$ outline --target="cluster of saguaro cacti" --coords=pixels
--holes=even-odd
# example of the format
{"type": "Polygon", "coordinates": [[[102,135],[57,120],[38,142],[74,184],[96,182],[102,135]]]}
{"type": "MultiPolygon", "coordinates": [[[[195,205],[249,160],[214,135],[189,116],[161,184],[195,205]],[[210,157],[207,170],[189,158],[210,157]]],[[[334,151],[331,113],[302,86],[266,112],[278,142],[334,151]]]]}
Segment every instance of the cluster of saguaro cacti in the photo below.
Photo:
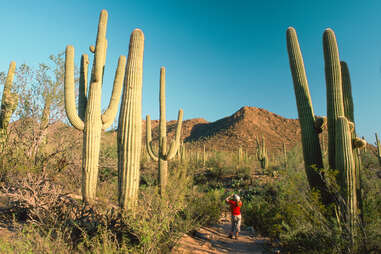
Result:
{"type": "Polygon", "coordinates": [[[375,133],[376,141],[376,145],[377,151],[376,155],[379,161],[380,166],[381,164],[381,146],[380,141],[378,137],[377,133],[375,133]]]}
{"type": "Polygon", "coordinates": [[[65,109],[70,123],[77,129],[83,132],[82,178],[82,197],[84,202],[89,203],[93,202],[96,197],[96,189],[98,174],[98,166],[100,145],[101,131],[111,126],[117,113],[125,72],[126,56],[120,56],[116,72],[112,94],[108,108],[102,115],[101,110],[101,98],[104,68],[105,64],[107,44],[106,33],[108,14],[106,10],[102,10],[100,15],[97,35],[95,47],[90,45],[90,51],[94,54],[94,58],[90,81],[90,86],[88,90],[88,56],[84,53],[81,58],[80,75],[78,113],[76,109],[74,77],[74,50],[73,46],[67,46],[65,58],[65,109]]]}
{"type": "MultiPolygon", "coordinates": [[[[357,198],[358,192],[356,189],[359,179],[358,175],[359,165],[356,161],[354,149],[364,146],[365,142],[355,136],[354,127],[352,94],[350,85],[349,72],[345,63],[340,61],[335,35],[331,29],[326,29],[323,35],[327,100],[328,149],[329,163],[329,168],[339,170],[337,181],[341,187],[342,193],[346,200],[346,210],[344,211],[349,222],[354,222],[357,215],[358,202],[357,198]]],[[[323,168],[322,155],[318,135],[321,131],[324,120],[316,118],[314,114],[307,81],[303,60],[298,41],[295,29],[291,27],[287,30],[287,44],[290,66],[293,79],[298,112],[301,128],[303,151],[306,172],[310,187],[321,191],[323,201],[327,204],[332,201],[329,192],[319,171],[323,168]]]]}
{"type": "Polygon", "coordinates": [[[142,109],[142,83],[143,65],[144,37],[143,32],[136,28],[132,33],[130,39],[129,51],[126,70],[126,74],[119,117],[118,133],[117,137],[118,143],[118,196],[119,204],[122,209],[132,209],[136,204],[138,193],[140,174],[140,160],[142,145],[141,147],[142,125],[141,115],[142,109]]]}
{"type": "Polygon", "coordinates": [[[154,161],[158,161],[159,169],[159,175],[160,191],[161,195],[165,195],[166,188],[168,179],[168,161],[172,159],[175,155],[180,145],[181,128],[182,126],[183,110],[181,109],[179,110],[178,117],[175,139],[172,143],[169,149],[167,149],[167,136],[166,117],[165,94],[165,68],[161,66],[160,73],[160,97],[159,101],[160,105],[159,135],[159,150],[157,154],[155,154],[152,148],[151,120],[149,115],[146,116],[146,144],[148,153],[154,161]]]}
{"type": "Polygon", "coordinates": [[[257,149],[257,157],[260,162],[261,168],[263,169],[267,169],[268,167],[268,161],[269,163],[267,152],[265,141],[265,139],[263,135],[262,138],[261,143],[256,137],[257,149]]]}
{"type": "Polygon", "coordinates": [[[1,103],[0,116],[0,147],[7,138],[7,131],[8,127],[11,117],[15,110],[17,106],[18,102],[18,96],[16,93],[12,93],[11,89],[12,89],[13,80],[16,66],[16,63],[12,61],[9,66],[8,73],[5,81],[4,86],[1,103]]]}

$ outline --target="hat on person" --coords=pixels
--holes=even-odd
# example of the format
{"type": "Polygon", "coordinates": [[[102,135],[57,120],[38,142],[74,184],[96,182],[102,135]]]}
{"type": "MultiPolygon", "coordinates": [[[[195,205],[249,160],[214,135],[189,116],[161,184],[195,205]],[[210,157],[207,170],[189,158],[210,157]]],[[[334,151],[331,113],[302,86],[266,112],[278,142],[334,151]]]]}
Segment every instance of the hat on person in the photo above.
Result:
{"type": "Polygon", "coordinates": [[[240,197],[236,194],[235,195],[234,193],[233,198],[235,201],[240,201],[240,197]]]}

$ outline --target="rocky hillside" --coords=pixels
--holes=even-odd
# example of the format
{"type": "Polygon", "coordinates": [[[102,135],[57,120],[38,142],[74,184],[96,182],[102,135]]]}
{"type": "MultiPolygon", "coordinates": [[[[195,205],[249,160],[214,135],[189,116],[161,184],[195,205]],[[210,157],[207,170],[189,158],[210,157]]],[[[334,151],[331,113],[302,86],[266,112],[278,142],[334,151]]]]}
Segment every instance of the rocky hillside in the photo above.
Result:
{"type": "MultiPolygon", "coordinates": [[[[285,118],[261,108],[251,107],[244,106],[232,115],[213,122],[209,122],[201,118],[186,120],[183,122],[182,135],[182,139],[186,143],[191,143],[200,146],[205,144],[208,149],[227,150],[234,150],[241,146],[246,150],[250,150],[255,151],[256,147],[255,138],[265,136],[267,146],[269,151],[281,151],[283,143],[290,149],[300,142],[300,129],[299,122],[295,119],[289,119],[285,118]]],[[[168,134],[171,138],[175,134],[176,121],[170,121],[168,124],[168,134]]],[[[154,120],[152,125],[154,140],[158,135],[158,121],[154,120]]],[[[145,130],[143,135],[145,137],[145,130]]]]}

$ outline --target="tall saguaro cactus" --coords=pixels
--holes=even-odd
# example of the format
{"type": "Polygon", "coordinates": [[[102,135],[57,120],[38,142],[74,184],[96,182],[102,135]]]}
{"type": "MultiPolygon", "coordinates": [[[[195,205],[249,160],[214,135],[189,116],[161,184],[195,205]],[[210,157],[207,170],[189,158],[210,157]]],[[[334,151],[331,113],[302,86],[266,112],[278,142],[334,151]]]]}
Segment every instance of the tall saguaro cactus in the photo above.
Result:
{"type": "MultiPolygon", "coordinates": [[[[327,101],[328,146],[329,160],[329,169],[335,169],[342,168],[342,164],[336,165],[336,159],[342,157],[343,147],[337,148],[338,144],[343,144],[337,140],[343,138],[342,132],[338,137],[336,125],[340,117],[345,117],[351,130],[351,144],[355,148],[363,146],[365,142],[355,136],[354,128],[353,105],[350,80],[347,66],[344,62],[340,62],[338,49],[334,32],[330,29],[325,29],[323,36],[323,42],[325,66],[327,101]]],[[[310,186],[316,188],[322,192],[322,198],[325,203],[330,203],[331,201],[323,180],[318,173],[312,166],[322,169],[322,155],[319,142],[318,135],[321,132],[323,121],[314,117],[313,110],[308,88],[307,79],[305,73],[304,66],[296,35],[295,29],[289,28],[287,31],[287,44],[292,75],[294,82],[294,86],[298,109],[299,120],[301,125],[303,149],[306,171],[310,186]]],[[[356,168],[361,164],[357,162],[357,153],[351,149],[353,153],[351,157],[356,168]]],[[[354,170],[352,182],[356,183],[359,175],[358,170],[354,170]]],[[[347,181],[343,183],[342,178],[337,178],[338,182],[344,190],[347,186],[347,181]]]]}
{"type": "MultiPolygon", "coordinates": [[[[347,66],[344,62],[340,62],[338,49],[334,32],[330,29],[325,29],[323,36],[327,100],[328,145],[329,161],[329,169],[338,169],[339,173],[336,179],[340,187],[343,196],[346,201],[344,207],[339,203],[342,214],[346,215],[344,218],[344,222],[348,223],[351,231],[352,240],[354,240],[357,230],[358,207],[361,206],[361,198],[359,188],[359,173],[360,163],[356,162],[357,156],[357,151],[352,149],[361,148],[366,145],[365,141],[355,136],[353,110],[353,104],[349,72],[347,66]]],[[[308,140],[311,136],[303,134],[309,127],[309,133],[312,134],[312,124],[317,131],[322,125],[316,121],[312,121],[313,117],[312,104],[310,101],[307,83],[304,69],[299,47],[297,44],[296,33],[293,28],[289,28],[287,32],[287,42],[289,54],[291,70],[294,81],[295,94],[297,98],[298,112],[302,131],[302,139],[304,155],[306,166],[311,165],[315,161],[319,170],[321,163],[322,157],[318,139],[314,138],[313,146],[320,149],[308,150],[310,148],[308,140]],[[304,105],[308,104],[308,111],[303,111],[303,105],[300,105],[301,98],[304,105]],[[304,91],[301,97],[299,87],[303,87],[304,91]],[[306,162],[310,158],[314,158],[314,161],[306,162]],[[307,115],[310,120],[309,122],[305,121],[307,115]],[[309,154],[305,154],[307,150],[309,154]]],[[[322,178],[317,186],[321,186],[323,200],[327,205],[333,202],[322,178]]],[[[312,186],[309,176],[310,186],[312,186]]]]}
{"type": "Polygon", "coordinates": [[[159,174],[160,191],[161,195],[165,194],[168,178],[168,161],[172,159],[175,155],[180,145],[181,127],[182,127],[183,111],[182,109],[179,110],[178,117],[175,139],[172,143],[170,149],[167,149],[167,138],[166,117],[165,94],[165,68],[161,66],[160,73],[160,109],[159,132],[159,149],[158,154],[154,154],[152,146],[151,120],[149,115],[146,116],[146,142],[147,150],[150,156],[153,160],[158,161],[159,170],[159,174]]]}
{"type": "Polygon", "coordinates": [[[11,92],[14,76],[16,66],[16,62],[12,61],[9,66],[8,73],[5,81],[4,86],[1,103],[0,116],[0,144],[2,144],[5,140],[7,136],[7,131],[8,127],[11,117],[15,110],[17,106],[18,102],[18,95],[15,93],[11,92]]]}
{"type": "Polygon", "coordinates": [[[316,128],[319,123],[315,117],[309,90],[303,59],[295,29],[290,26],[287,31],[287,45],[290,67],[293,80],[295,94],[299,119],[301,130],[303,153],[306,173],[310,187],[318,190],[323,194],[323,199],[327,200],[327,193],[324,182],[319,173],[315,168],[322,169],[323,165],[321,149],[318,136],[319,132],[318,128],[316,128]]]}
{"type": "Polygon", "coordinates": [[[376,143],[377,152],[376,155],[379,161],[380,166],[381,164],[381,146],[380,141],[378,137],[377,133],[375,133],[376,143]]]}
{"type": "Polygon", "coordinates": [[[73,46],[67,46],[65,58],[65,109],[70,123],[77,129],[83,131],[82,179],[82,193],[83,201],[87,203],[93,202],[96,197],[96,189],[98,174],[98,168],[100,144],[101,132],[111,126],[116,115],[125,73],[126,57],[120,56],[115,76],[112,94],[108,108],[102,115],[101,110],[101,98],[103,79],[103,75],[106,57],[107,42],[106,37],[106,33],[108,14],[106,10],[102,10],[100,16],[96,41],[96,45],[90,47],[90,51],[95,54],[94,58],[89,89],[87,89],[87,76],[88,58],[86,54],[82,56],[81,64],[80,83],[79,112],[76,111],[74,81],[74,50],[73,46]]]}
{"type": "Polygon", "coordinates": [[[257,157],[260,162],[262,170],[263,169],[267,169],[268,167],[268,158],[267,151],[265,143],[265,139],[263,135],[262,138],[261,143],[256,137],[257,147],[257,157]]]}
{"type": "Polygon", "coordinates": [[[142,125],[141,113],[142,111],[142,86],[143,64],[144,42],[144,35],[141,30],[135,29],[132,33],[130,39],[129,51],[122,100],[119,118],[118,137],[118,196],[119,204],[122,209],[130,209],[135,206],[138,194],[140,169],[140,165],[142,125]]]}
{"type": "Polygon", "coordinates": [[[342,88],[342,84],[341,67],[336,39],[334,32],[330,29],[325,29],[323,36],[323,44],[325,64],[326,87],[327,97],[327,114],[328,136],[328,153],[329,165],[331,169],[336,169],[335,157],[335,123],[339,116],[345,116],[344,112],[344,108],[342,88]]]}

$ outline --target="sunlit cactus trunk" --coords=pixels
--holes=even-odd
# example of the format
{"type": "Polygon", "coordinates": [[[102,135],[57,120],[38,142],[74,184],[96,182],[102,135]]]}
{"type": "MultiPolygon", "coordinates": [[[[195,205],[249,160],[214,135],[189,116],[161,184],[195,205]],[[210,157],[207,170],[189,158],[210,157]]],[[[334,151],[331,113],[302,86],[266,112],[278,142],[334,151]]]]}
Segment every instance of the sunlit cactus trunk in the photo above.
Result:
{"type": "Polygon", "coordinates": [[[331,29],[325,29],[323,36],[323,44],[325,64],[326,89],[327,99],[327,114],[328,136],[328,151],[329,169],[336,169],[335,156],[335,129],[336,131],[335,124],[339,116],[345,116],[344,112],[344,108],[342,88],[342,84],[341,67],[335,34],[331,29]]]}
{"type": "Polygon", "coordinates": [[[102,115],[101,110],[101,97],[103,78],[103,74],[106,57],[107,42],[106,37],[106,31],[108,14],[106,10],[102,10],[99,18],[98,31],[96,41],[96,46],[91,46],[89,50],[95,54],[94,59],[89,89],[87,89],[87,68],[88,64],[87,59],[87,55],[83,55],[81,60],[80,85],[80,93],[78,113],[76,109],[74,85],[74,48],[71,46],[67,46],[65,60],[65,109],[69,120],[72,125],[79,130],[83,131],[83,140],[82,173],[82,197],[84,202],[91,203],[96,199],[96,189],[98,174],[98,165],[99,159],[100,141],[102,130],[107,129],[112,124],[117,112],[125,71],[126,60],[125,56],[120,56],[115,76],[112,94],[108,108],[102,115]]]}
{"type": "Polygon", "coordinates": [[[180,145],[181,127],[182,127],[183,111],[182,109],[179,110],[178,117],[175,139],[172,143],[169,149],[167,149],[167,140],[166,117],[165,92],[165,68],[161,66],[160,75],[160,109],[159,132],[159,150],[157,155],[153,152],[152,145],[151,120],[149,115],[147,115],[146,120],[146,144],[148,153],[153,160],[158,161],[159,173],[158,175],[160,187],[160,192],[162,196],[165,195],[166,188],[168,181],[168,161],[172,159],[175,155],[180,145]]]}
{"type": "Polygon", "coordinates": [[[348,121],[352,122],[354,126],[351,130],[351,138],[353,145],[353,157],[355,165],[355,172],[354,176],[356,185],[356,192],[359,209],[361,212],[361,219],[363,222],[362,212],[363,206],[363,202],[361,192],[361,187],[362,187],[360,174],[362,167],[360,152],[362,149],[366,147],[366,142],[364,138],[361,139],[357,137],[356,132],[356,126],[354,116],[354,107],[353,102],[352,89],[349,70],[348,65],[343,61],[341,61],[342,86],[343,94],[344,114],[348,121]]]}
{"type": "Polygon", "coordinates": [[[14,93],[12,93],[12,87],[14,76],[16,65],[16,63],[12,61],[9,66],[8,72],[4,86],[1,103],[0,120],[0,148],[2,148],[3,143],[6,142],[7,138],[8,130],[9,123],[13,114],[17,107],[18,101],[18,95],[14,93]]]}
{"type": "Polygon", "coordinates": [[[337,169],[339,172],[339,180],[341,184],[341,188],[340,188],[342,195],[345,200],[344,207],[341,208],[344,215],[344,218],[349,225],[349,229],[351,230],[352,241],[353,243],[356,233],[358,213],[358,206],[356,184],[356,173],[355,162],[353,157],[352,144],[352,136],[349,123],[345,117],[339,116],[336,121],[335,126],[336,130],[335,133],[336,137],[335,141],[336,153],[335,160],[337,169]]]}
{"type": "Polygon", "coordinates": [[[323,168],[323,163],[321,149],[319,141],[319,135],[321,127],[320,124],[315,117],[309,90],[302,54],[300,49],[296,32],[294,28],[290,27],[287,31],[287,45],[290,67],[293,80],[295,94],[299,120],[301,129],[301,134],[305,169],[310,188],[319,190],[322,194],[323,201],[327,203],[329,198],[324,181],[318,171],[323,168]]]}
{"type": "Polygon", "coordinates": [[[126,76],[125,81],[119,118],[118,137],[118,194],[119,204],[122,209],[132,209],[136,204],[139,186],[140,168],[142,125],[141,112],[142,114],[142,86],[144,39],[143,31],[135,29],[131,35],[130,42],[126,76]]]}

